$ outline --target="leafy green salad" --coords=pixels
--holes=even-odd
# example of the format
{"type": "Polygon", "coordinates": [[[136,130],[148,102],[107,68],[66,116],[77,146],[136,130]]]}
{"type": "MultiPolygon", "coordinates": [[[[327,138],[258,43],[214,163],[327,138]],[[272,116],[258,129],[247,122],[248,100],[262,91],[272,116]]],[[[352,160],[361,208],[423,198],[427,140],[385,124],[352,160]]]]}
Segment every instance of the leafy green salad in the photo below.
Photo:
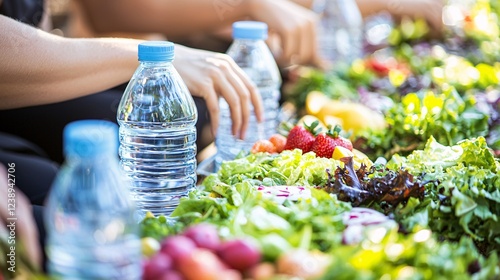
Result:
{"type": "MultiPolygon", "coordinates": [[[[220,233],[224,238],[241,237],[251,238],[260,244],[265,261],[275,262],[281,255],[296,249],[321,252],[328,256],[330,264],[320,279],[482,279],[494,279],[500,275],[498,255],[499,242],[500,184],[500,164],[487,146],[484,137],[463,141],[454,146],[443,146],[431,137],[423,150],[418,150],[407,157],[395,156],[386,166],[390,171],[403,169],[407,172],[395,172],[409,178],[407,171],[425,181],[424,196],[409,196],[399,200],[384,219],[376,222],[371,218],[366,218],[364,223],[352,225],[346,222],[358,208],[334,194],[325,191],[332,173],[347,166],[344,162],[332,159],[318,158],[312,152],[304,154],[299,150],[285,151],[277,155],[271,155],[264,153],[254,154],[224,163],[218,173],[211,175],[204,180],[201,187],[182,200],[170,218],[175,219],[176,223],[168,223],[166,217],[146,218],[142,223],[143,235],[157,238],[176,233],[191,224],[206,222],[217,225],[220,233]],[[311,188],[310,196],[294,200],[289,199],[279,203],[258,190],[260,186],[283,186],[311,188]]],[[[391,178],[391,182],[398,180],[391,176],[375,172],[364,179],[376,178],[378,185],[383,178],[391,178]]],[[[365,207],[380,209],[380,202],[372,200],[365,207]]],[[[365,168],[358,164],[355,169],[365,168]]]]}

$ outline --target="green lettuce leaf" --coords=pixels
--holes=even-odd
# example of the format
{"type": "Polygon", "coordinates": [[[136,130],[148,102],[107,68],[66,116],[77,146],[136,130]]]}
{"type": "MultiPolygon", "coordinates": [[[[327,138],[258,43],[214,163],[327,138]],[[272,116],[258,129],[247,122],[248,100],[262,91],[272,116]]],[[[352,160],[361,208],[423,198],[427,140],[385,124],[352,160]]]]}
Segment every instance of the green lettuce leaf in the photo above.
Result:
{"type": "Polygon", "coordinates": [[[407,157],[396,156],[388,163],[391,168],[402,167],[406,168],[414,174],[421,174],[430,180],[435,180],[439,184],[427,185],[426,198],[419,203],[413,202],[396,211],[397,219],[407,228],[411,229],[417,226],[427,226],[444,237],[451,240],[457,240],[464,234],[470,236],[476,243],[483,253],[488,254],[494,250],[500,250],[500,175],[499,160],[495,158],[484,137],[464,140],[453,146],[443,146],[431,137],[427,142],[424,149],[415,151],[407,157]],[[420,216],[415,216],[417,212],[420,216]]]}

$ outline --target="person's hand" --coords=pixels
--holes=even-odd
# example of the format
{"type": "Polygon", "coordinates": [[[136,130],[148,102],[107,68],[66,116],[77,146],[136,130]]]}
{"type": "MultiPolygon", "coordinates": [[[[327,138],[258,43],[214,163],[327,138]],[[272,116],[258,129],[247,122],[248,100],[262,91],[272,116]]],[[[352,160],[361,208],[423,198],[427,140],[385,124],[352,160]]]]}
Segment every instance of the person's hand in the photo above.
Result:
{"type": "Polygon", "coordinates": [[[444,4],[445,4],[443,0],[400,0],[396,1],[393,1],[392,4],[388,4],[388,8],[391,13],[396,15],[403,16],[410,16],[416,18],[422,18],[426,20],[429,24],[431,29],[435,32],[440,33],[443,27],[442,16],[442,11],[444,4]]]}
{"type": "Polygon", "coordinates": [[[223,97],[229,105],[231,113],[232,125],[232,134],[240,138],[244,139],[250,117],[250,113],[252,104],[256,117],[260,123],[263,119],[263,107],[261,98],[255,86],[240,67],[228,55],[224,54],[201,50],[193,49],[178,45],[175,46],[176,58],[173,63],[175,67],[185,82],[192,95],[202,97],[206,102],[210,116],[213,136],[215,136],[219,122],[219,96],[223,97]]]}
{"type": "Polygon", "coordinates": [[[310,10],[288,0],[257,0],[252,11],[251,19],[264,22],[268,24],[270,33],[277,33],[279,37],[281,49],[281,53],[274,53],[279,64],[307,64],[318,65],[317,47],[316,26],[319,19],[317,14],[310,10]]]}
{"type": "Polygon", "coordinates": [[[42,259],[41,250],[38,241],[38,233],[34,219],[32,215],[32,210],[28,200],[20,190],[14,187],[12,191],[9,192],[7,172],[4,165],[0,164],[0,199],[5,200],[0,203],[0,218],[1,222],[0,231],[5,231],[10,232],[11,228],[6,227],[11,223],[15,223],[15,245],[9,243],[10,245],[18,248],[21,244],[25,250],[26,256],[36,268],[40,268],[42,259]],[[14,212],[12,212],[9,208],[14,203],[14,212]],[[15,203],[12,202],[7,199],[15,199],[15,203]],[[16,220],[11,220],[7,218],[16,218],[16,220]]]}

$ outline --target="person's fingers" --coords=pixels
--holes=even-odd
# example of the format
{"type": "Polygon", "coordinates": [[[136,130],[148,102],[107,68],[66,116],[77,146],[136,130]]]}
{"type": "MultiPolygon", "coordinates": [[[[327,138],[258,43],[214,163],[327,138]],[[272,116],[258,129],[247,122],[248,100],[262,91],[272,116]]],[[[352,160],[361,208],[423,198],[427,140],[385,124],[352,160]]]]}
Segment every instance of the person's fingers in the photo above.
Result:
{"type": "Polygon", "coordinates": [[[415,18],[423,18],[427,21],[431,28],[431,32],[439,34],[442,30],[443,26],[442,17],[442,9],[445,3],[444,1],[438,0],[421,0],[419,1],[405,2],[404,9],[404,14],[410,15],[415,18]]]}
{"type": "Polygon", "coordinates": [[[228,81],[235,91],[239,98],[241,111],[241,119],[242,123],[239,132],[239,137],[244,140],[246,132],[248,126],[251,112],[250,103],[250,94],[248,90],[237,74],[233,70],[230,65],[227,61],[222,61],[220,64],[220,68],[225,76],[226,80],[228,81]]]}
{"type": "Polygon", "coordinates": [[[251,115],[251,108],[250,102],[254,104],[256,114],[258,121],[262,121],[263,107],[260,99],[257,90],[245,73],[228,55],[199,50],[185,49],[180,48],[180,50],[186,51],[191,51],[190,60],[183,64],[178,61],[176,67],[186,83],[192,95],[204,98],[207,105],[211,120],[213,134],[215,137],[220,121],[220,116],[219,97],[222,97],[227,102],[231,114],[230,117],[232,121],[231,133],[236,137],[244,138],[251,115]],[[196,65],[196,69],[191,68],[196,65]],[[200,76],[204,77],[200,81],[200,76]]]}
{"type": "Polygon", "coordinates": [[[443,24],[442,21],[442,4],[440,4],[438,0],[423,0],[415,2],[413,5],[408,4],[405,8],[405,14],[412,16],[412,18],[420,18],[426,20],[427,23],[430,29],[430,34],[433,36],[439,37],[442,31],[443,24]]]}
{"type": "Polygon", "coordinates": [[[300,59],[299,64],[305,64],[313,62],[314,54],[316,53],[315,44],[316,39],[315,32],[315,28],[312,21],[307,19],[301,29],[300,46],[300,59]]]}
{"type": "Polygon", "coordinates": [[[211,69],[211,76],[215,83],[214,86],[215,91],[219,92],[221,96],[225,99],[229,106],[231,114],[232,124],[232,134],[238,137],[242,122],[241,110],[241,106],[238,94],[236,92],[220,69],[214,66],[211,69]]]}
{"type": "Polygon", "coordinates": [[[209,113],[211,126],[211,130],[214,137],[216,137],[219,124],[220,113],[219,102],[219,98],[217,94],[214,89],[213,84],[202,89],[203,91],[202,95],[206,103],[207,109],[209,113]]]}
{"type": "Polygon", "coordinates": [[[442,31],[443,24],[442,17],[442,5],[437,2],[437,3],[434,4],[434,6],[431,11],[432,14],[431,19],[431,25],[440,32],[442,31]]]}
{"type": "Polygon", "coordinates": [[[246,89],[249,94],[249,98],[253,106],[255,116],[258,122],[263,122],[263,106],[261,97],[256,86],[247,75],[229,56],[225,55],[224,59],[227,60],[232,70],[236,73],[246,89]]]}
{"type": "Polygon", "coordinates": [[[316,55],[316,22],[314,17],[307,15],[301,16],[297,15],[296,22],[290,24],[285,30],[281,32],[280,36],[283,52],[279,60],[294,64],[312,64],[316,55]]]}
{"type": "Polygon", "coordinates": [[[298,54],[298,47],[299,43],[296,41],[298,36],[300,36],[297,31],[295,27],[290,23],[292,27],[288,28],[284,28],[284,29],[281,33],[281,38],[283,51],[282,54],[284,60],[288,62],[290,62],[292,57],[294,54],[298,54]]]}
{"type": "Polygon", "coordinates": [[[306,62],[309,50],[309,46],[310,42],[308,42],[309,34],[307,34],[307,24],[303,24],[299,26],[299,27],[296,38],[295,38],[297,42],[298,47],[297,52],[292,57],[291,63],[294,64],[302,64],[306,62]]]}
{"type": "Polygon", "coordinates": [[[308,59],[308,62],[315,66],[319,66],[316,63],[319,58],[318,52],[318,48],[317,25],[318,23],[316,18],[309,23],[309,32],[308,30],[310,45],[309,43],[310,51],[308,59]]]}
{"type": "Polygon", "coordinates": [[[260,92],[259,91],[255,85],[248,79],[243,79],[243,81],[248,89],[249,89],[249,97],[252,104],[253,105],[254,113],[258,122],[260,123],[264,121],[264,112],[263,103],[260,92]]]}

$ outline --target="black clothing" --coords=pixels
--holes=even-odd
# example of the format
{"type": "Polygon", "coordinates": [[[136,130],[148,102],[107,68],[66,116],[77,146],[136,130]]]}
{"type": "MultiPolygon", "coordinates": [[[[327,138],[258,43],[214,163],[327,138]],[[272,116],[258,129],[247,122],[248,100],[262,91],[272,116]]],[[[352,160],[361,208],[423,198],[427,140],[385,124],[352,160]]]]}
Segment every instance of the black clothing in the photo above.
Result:
{"type": "Polygon", "coordinates": [[[62,163],[63,159],[62,147],[63,141],[63,129],[69,123],[77,120],[92,119],[99,119],[108,120],[116,123],[116,114],[118,105],[123,92],[116,90],[107,91],[71,100],[52,104],[29,107],[7,110],[0,110],[0,131],[18,136],[37,144],[42,150],[46,152],[51,160],[62,163]]]}
{"type": "MultiPolygon", "coordinates": [[[[63,159],[62,148],[62,133],[65,125],[73,121],[87,119],[101,119],[111,121],[117,123],[116,118],[117,108],[121,98],[123,91],[116,89],[112,89],[107,91],[59,103],[8,110],[0,110],[0,131],[21,137],[31,142],[36,143],[48,156],[52,160],[58,163],[62,163],[63,159]]],[[[206,104],[202,98],[194,98],[198,110],[197,135],[197,146],[199,151],[205,147],[201,145],[201,135],[203,127],[209,123],[207,112],[206,104]]]]}
{"type": "Polygon", "coordinates": [[[44,156],[40,152],[40,148],[24,139],[3,133],[0,133],[0,163],[7,167],[15,163],[14,174],[15,184],[28,198],[33,205],[43,205],[44,202],[59,166],[55,163],[44,156]]]}
{"type": "Polygon", "coordinates": [[[44,10],[44,0],[3,0],[2,4],[0,4],[0,13],[6,16],[20,21],[33,26],[38,26],[43,18],[44,10]]]}
{"type": "Polygon", "coordinates": [[[46,240],[46,233],[44,221],[43,217],[45,208],[42,206],[37,205],[33,205],[32,211],[36,224],[38,230],[39,238],[39,243],[41,248],[42,254],[42,268],[46,273],[47,265],[47,256],[45,248],[46,240]]]}

